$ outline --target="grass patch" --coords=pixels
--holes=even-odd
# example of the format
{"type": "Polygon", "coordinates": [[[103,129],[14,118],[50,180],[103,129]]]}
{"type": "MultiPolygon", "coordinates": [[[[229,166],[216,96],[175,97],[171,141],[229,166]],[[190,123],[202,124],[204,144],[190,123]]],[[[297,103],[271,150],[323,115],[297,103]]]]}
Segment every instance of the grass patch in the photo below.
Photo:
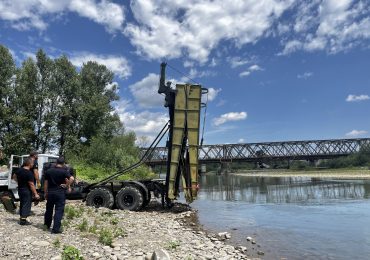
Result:
{"type": "Polygon", "coordinates": [[[126,235],[126,233],[124,229],[120,227],[117,227],[114,231],[113,233],[114,237],[118,237],[120,236],[122,237],[126,235]]]}
{"type": "Polygon", "coordinates": [[[65,230],[70,227],[70,222],[68,220],[64,219],[63,219],[61,223],[61,225],[63,229],[64,230],[65,230]]]}
{"type": "Polygon", "coordinates": [[[85,232],[88,231],[89,227],[88,226],[88,222],[86,218],[83,218],[83,220],[77,227],[81,232],[85,232]]]}
{"type": "Polygon", "coordinates": [[[65,245],[62,252],[62,260],[82,260],[84,259],[81,255],[80,251],[76,248],[72,246],[68,245],[65,245]]]}
{"type": "Polygon", "coordinates": [[[166,248],[169,249],[173,250],[180,246],[180,242],[178,241],[169,241],[167,244],[166,248]]]}
{"type": "Polygon", "coordinates": [[[88,232],[93,234],[97,234],[97,231],[98,229],[96,225],[93,225],[88,228],[88,232]]]}
{"type": "Polygon", "coordinates": [[[81,207],[78,209],[75,208],[75,207],[68,205],[66,205],[65,210],[65,217],[70,220],[72,220],[72,219],[81,217],[83,213],[83,208],[81,207]]]}
{"type": "Polygon", "coordinates": [[[61,246],[61,242],[59,238],[56,238],[53,242],[53,246],[57,248],[59,248],[61,246]]]}
{"type": "Polygon", "coordinates": [[[106,228],[102,228],[104,229],[100,230],[99,237],[99,242],[102,244],[106,245],[111,246],[113,242],[113,235],[112,231],[106,228]]]}
{"type": "Polygon", "coordinates": [[[111,219],[110,222],[112,225],[117,225],[119,223],[119,219],[116,217],[115,217],[111,219]]]}

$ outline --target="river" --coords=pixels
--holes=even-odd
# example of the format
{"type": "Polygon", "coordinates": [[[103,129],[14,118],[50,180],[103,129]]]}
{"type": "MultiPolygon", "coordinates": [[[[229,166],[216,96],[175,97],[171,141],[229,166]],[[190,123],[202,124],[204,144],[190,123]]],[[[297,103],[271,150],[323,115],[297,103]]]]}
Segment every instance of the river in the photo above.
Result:
{"type": "Polygon", "coordinates": [[[232,236],[231,243],[246,246],[250,248],[259,246],[264,253],[263,259],[370,259],[370,180],[332,179],[325,179],[305,177],[250,177],[230,174],[226,176],[209,175],[201,176],[200,183],[200,191],[198,200],[192,203],[192,207],[198,209],[199,222],[207,229],[216,232],[228,231],[232,236]],[[257,245],[253,245],[245,240],[248,235],[256,239],[257,245]]]}

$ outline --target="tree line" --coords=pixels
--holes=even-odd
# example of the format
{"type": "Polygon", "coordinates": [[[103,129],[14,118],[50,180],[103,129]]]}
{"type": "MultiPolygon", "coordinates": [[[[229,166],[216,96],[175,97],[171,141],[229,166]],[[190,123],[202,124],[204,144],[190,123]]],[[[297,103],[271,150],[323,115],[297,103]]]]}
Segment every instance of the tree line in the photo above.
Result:
{"type": "Polygon", "coordinates": [[[40,152],[57,151],[60,155],[75,154],[90,146],[94,139],[100,139],[109,141],[124,133],[122,124],[111,102],[118,100],[117,90],[118,86],[113,84],[114,74],[105,66],[92,61],[87,62],[78,70],[65,55],[52,59],[41,49],[36,54],[36,59],[28,58],[23,61],[21,66],[17,67],[13,57],[8,49],[0,44],[0,141],[4,150],[5,158],[11,154],[23,154],[35,149],[40,152]]]}

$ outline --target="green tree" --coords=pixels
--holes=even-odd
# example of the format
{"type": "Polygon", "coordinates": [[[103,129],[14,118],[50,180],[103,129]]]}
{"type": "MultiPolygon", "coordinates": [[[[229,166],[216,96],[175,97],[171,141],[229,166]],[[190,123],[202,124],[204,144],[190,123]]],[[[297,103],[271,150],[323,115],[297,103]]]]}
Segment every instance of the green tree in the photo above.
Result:
{"type": "Polygon", "coordinates": [[[37,61],[36,62],[38,71],[36,96],[37,104],[37,117],[35,125],[35,129],[36,139],[35,148],[45,153],[48,150],[52,150],[55,146],[55,123],[57,118],[57,114],[55,109],[57,106],[57,102],[58,96],[54,94],[57,93],[58,88],[54,78],[55,70],[54,61],[48,57],[44,51],[40,49],[37,53],[36,56],[37,61]]]}
{"type": "Polygon", "coordinates": [[[106,138],[111,138],[114,132],[121,127],[118,116],[112,113],[114,110],[111,104],[119,98],[116,93],[117,89],[117,85],[112,83],[114,74],[110,71],[104,65],[100,65],[95,62],[89,61],[83,65],[80,74],[80,91],[83,106],[80,106],[81,124],[81,128],[80,137],[86,138],[86,143],[89,144],[94,136],[103,136],[106,138]]]}
{"type": "Polygon", "coordinates": [[[13,84],[7,97],[8,103],[8,110],[10,118],[8,122],[7,130],[4,135],[4,142],[6,145],[6,149],[7,153],[22,153],[27,152],[33,147],[36,140],[34,133],[34,124],[36,117],[36,104],[35,95],[36,97],[35,89],[37,78],[37,69],[33,59],[28,59],[22,63],[22,67],[16,71],[15,83],[13,84]]]}
{"type": "Polygon", "coordinates": [[[9,97],[14,87],[14,83],[16,67],[12,56],[9,50],[5,46],[0,45],[0,141],[4,148],[5,154],[10,152],[8,144],[5,138],[7,133],[11,130],[12,119],[10,111],[10,102],[9,97]]]}
{"type": "Polygon", "coordinates": [[[57,87],[54,93],[57,97],[58,106],[56,108],[57,118],[56,127],[58,134],[56,143],[59,147],[59,153],[64,154],[67,149],[72,149],[78,142],[78,133],[81,126],[79,122],[79,107],[82,102],[80,96],[78,95],[79,83],[78,73],[73,65],[65,55],[55,60],[54,82],[57,87]]]}

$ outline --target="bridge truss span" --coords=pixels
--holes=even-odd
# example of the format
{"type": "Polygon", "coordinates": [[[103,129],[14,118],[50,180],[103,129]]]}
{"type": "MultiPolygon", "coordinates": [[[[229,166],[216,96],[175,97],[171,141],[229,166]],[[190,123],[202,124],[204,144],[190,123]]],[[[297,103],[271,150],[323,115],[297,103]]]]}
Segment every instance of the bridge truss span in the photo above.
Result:
{"type": "MultiPolygon", "coordinates": [[[[320,140],[297,141],[275,142],[251,143],[229,144],[204,145],[199,148],[199,160],[204,163],[215,162],[228,162],[235,161],[256,162],[264,160],[308,160],[329,159],[352,154],[358,152],[361,148],[370,147],[370,138],[360,138],[358,139],[342,139],[320,140]]],[[[167,157],[167,147],[157,147],[153,153],[148,163],[151,164],[160,164],[166,161],[167,157]]]]}

